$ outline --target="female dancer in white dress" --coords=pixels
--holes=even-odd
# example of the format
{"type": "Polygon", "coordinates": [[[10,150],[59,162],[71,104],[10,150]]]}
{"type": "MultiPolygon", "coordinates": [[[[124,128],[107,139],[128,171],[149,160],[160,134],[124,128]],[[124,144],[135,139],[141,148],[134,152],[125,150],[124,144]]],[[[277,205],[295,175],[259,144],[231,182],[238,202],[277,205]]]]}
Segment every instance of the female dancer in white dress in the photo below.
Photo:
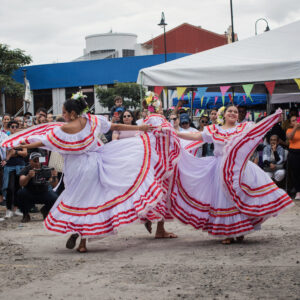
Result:
{"type": "Polygon", "coordinates": [[[145,218],[151,210],[151,217],[161,219],[165,211],[163,197],[165,190],[162,183],[172,167],[165,158],[164,151],[157,152],[152,146],[158,140],[154,135],[146,133],[135,138],[125,139],[103,145],[96,138],[100,133],[104,133],[110,130],[141,130],[145,131],[152,129],[151,125],[144,124],[139,126],[135,126],[120,124],[112,124],[103,117],[81,113],[88,106],[80,93],[77,100],[68,100],[64,103],[63,114],[67,123],[53,123],[43,124],[33,127],[11,137],[1,144],[6,147],[14,147],[20,144],[25,148],[33,148],[40,147],[59,152],[64,156],[64,176],[65,189],[52,208],[44,222],[46,228],[51,231],[63,234],[80,234],[81,242],[77,250],[81,252],[86,252],[86,238],[102,237],[116,232],[119,227],[145,218]]]}
{"type": "Polygon", "coordinates": [[[256,124],[250,123],[236,124],[238,117],[237,106],[228,106],[224,112],[224,126],[214,125],[206,126],[203,132],[195,133],[177,133],[180,138],[205,142],[214,144],[214,156],[201,158],[194,157],[186,151],[182,151],[178,166],[177,180],[174,189],[175,196],[171,197],[171,213],[185,224],[189,224],[197,229],[201,229],[215,236],[223,237],[223,243],[228,244],[232,242],[235,236],[239,241],[243,240],[245,234],[249,233],[256,229],[269,217],[274,216],[284,209],[293,205],[292,201],[285,191],[279,189],[266,173],[256,165],[248,161],[249,157],[267,131],[279,120],[281,112],[279,111],[256,124]]]}
{"type": "Polygon", "coordinates": [[[167,173],[168,174],[162,182],[163,189],[164,193],[161,207],[158,215],[156,212],[158,206],[152,211],[150,210],[144,220],[146,228],[151,235],[152,231],[152,221],[158,221],[155,236],[156,239],[163,238],[177,238],[177,235],[172,232],[166,231],[164,225],[166,221],[170,221],[174,219],[170,212],[170,198],[171,188],[174,181],[175,168],[179,157],[180,149],[180,142],[176,135],[173,127],[166,119],[163,114],[162,104],[157,95],[152,92],[146,92],[146,98],[143,102],[143,107],[148,110],[148,117],[145,118],[144,122],[152,125],[159,129],[152,132],[156,139],[156,148],[160,156],[163,157],[164,163],[168,170],[167,173]],[[161,130],[163,127],[164,131],[161,130]]]}

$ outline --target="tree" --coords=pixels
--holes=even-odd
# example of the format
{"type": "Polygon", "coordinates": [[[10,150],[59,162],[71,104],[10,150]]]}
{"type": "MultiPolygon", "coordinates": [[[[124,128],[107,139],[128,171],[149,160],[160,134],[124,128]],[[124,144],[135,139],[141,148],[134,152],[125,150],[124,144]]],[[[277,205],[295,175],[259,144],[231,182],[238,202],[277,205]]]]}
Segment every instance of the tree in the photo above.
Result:
{"type": "MultiPolygon", "coordinates": [[[[107,107],[108,109],[112,108],[114,104],[114,100],[115,96],[121,96],[123,99],[124,106],[127,107],[131,106],[137,109],[140,105],[141,91],[141,86],[135,83],[115,83],[114,87],[106,89],[98,87],[96,89],[96,93],[100,103],[103,107],[107,107]],[[130,100],[126,100],[127,97],[130,100]]],[[[142,89],[142,97],[143,99],[145,94],[145,90],[143,87],[142,89]]]]}
{"type": "Polygon", "coordinates": [[[13,96],[23,97],[24,92],[24,88],[23,84],[16,82],[12,77],[14,71],[23,66],[29,64],[32,60],[30,56],[24,54],[24,50],[18,49],[10,50],[8,46],[4,44],[0,44],[0,93],[2,92],[8,95],[13,96]]]}

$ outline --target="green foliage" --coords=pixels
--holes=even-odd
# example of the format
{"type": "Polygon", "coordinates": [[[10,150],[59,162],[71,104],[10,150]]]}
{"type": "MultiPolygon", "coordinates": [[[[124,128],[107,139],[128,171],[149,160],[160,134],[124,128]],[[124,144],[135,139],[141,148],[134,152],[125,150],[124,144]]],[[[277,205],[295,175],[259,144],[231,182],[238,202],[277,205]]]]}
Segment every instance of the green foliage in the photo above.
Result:
{"type": "MultiPolygon", "coordinates": [[[[103,107],[107,107],[108,109],[112,108],[114,104],[114,100],[115,96],[121,96],[123,99],[123,105],[126,107],[133,106],[131,107],[138,108],[140,105],[140,85],[139,85],[135,83],[117,83],[111,88],[105,89],[98,87],[96,89],[96,93],[100,103],[103,107]],[[131,100],[124,100],[124,98],[127,98],[131,100]]],[[[142,89],[142,97],[143,99],[145,94],[145,90],[143,87],[142,89]]]]}
{"type": "Polygon", "coordinates": [[[24,88],[23,85],[15,81],[12,77],[14,71],[23,66],[29,64],[32,60],[30,56],[24,54],[24,50],[18,49],[10,50],[8,46],[4,44],[0,44],[0,91],[4,91],[5,94],[18,96],[22,96],[24,92],[24,88]]]}

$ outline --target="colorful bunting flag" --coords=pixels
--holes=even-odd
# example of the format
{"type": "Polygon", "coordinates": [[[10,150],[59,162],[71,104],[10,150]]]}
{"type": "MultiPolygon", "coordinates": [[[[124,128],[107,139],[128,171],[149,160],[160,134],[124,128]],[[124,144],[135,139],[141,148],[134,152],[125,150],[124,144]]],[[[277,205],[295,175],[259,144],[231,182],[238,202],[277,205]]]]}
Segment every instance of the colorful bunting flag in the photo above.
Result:
{"type": "Polygon", "coordinates": [[[192,101],[194,104],[195,95],[196,97],[196,92],[194,90],[192,93],[192,101]]]}
{"type": "Polygon", "coordinates": [[[202,95],[201,102],[201,108],[203,105],[204,95],[203,97],[202,95]]]}
{"type": "Polygon", "coordinates": [[[225,104],[225,95],[228,90],[231,86],[220,86],[220,88],[222,96],[222,101],[224,107],[225,104]]]}
{"type": "MultiPolygon", "coordinates": [[[[167,97],[169,90],[166,88],[163,89],[165,97],[167,98],[167,97]]],[[[171,98],[173,98],[172,96],[171,98]]],[[[174,90],[174,92],[175,92],[175,91],[174,90]]]]}
{"type": "Polygon", "coordinates": [[[250,98],[251,102],[253,102],[251,95],[251,91],[254,85],[252,84],[245,84],[247,85],[242,85],[243,88],[248,98],[250,98]]]}
{"type": "Polygon", "coordinates": [[[215,106],[218,100],[218,96],[215,96],[214,104],[215,106]]]}
{"type": "Polygon", "coordinates": [[[272,96],[275,86],[276,82],[275,81],[271,81],[269,82],[265,82],[265,85],[268,90],[268,91],[270,95],[271,96],[272,96]]]}
{"type": "Polygon", "coordinates": [[[177,90],[177,96],[178,100],[183,96],[186,89],[186,87],[178,87],[176,88],[177,90]]]}
{"type": "Polygon", "coordinates": [[[247,96],[243,95],[243,99],[246,105],[246,97],[247,96]]]}
{"type": "Polygon", "coordinates": [[[299,89],[300,89],[300,78],[296,78],[298,79],[294,79],[297,84],[299,89]]]}
{"type": "Polygon", "coordinates": [[[230,101],[231,102],[233,103],[232,98],[232,94],[228,94],[230,101]]]}
{"type": "Polygon", "coordinates": [[[189,103],[190,103],[191,96],[191,92],[188,92],[187,95],[189,103]]]}
{"type": "Polygon", "coordinates": [[[199,112],[199,109],[196,109],[195,114],[195,116],[197,116],[199,112]]]}
{"type": "Polygon", "coordinates": [[[205,105],[206,109],[207,107],[207,105],[209,101],[210,97],[207,97],[205,105]]]}
{"type": "Polygon", "coordinates": [[[163,86],[155,86],[154,89],[154,93],[155,93],[159,96],[164,88],[163,86]]]}
{"type": "Polygon", "coordinates": [[[198,94],[200,100],[204,95],[206,93],[207,87],[199,87],[198,89],[197,87],[197,90],[198,94]]]}

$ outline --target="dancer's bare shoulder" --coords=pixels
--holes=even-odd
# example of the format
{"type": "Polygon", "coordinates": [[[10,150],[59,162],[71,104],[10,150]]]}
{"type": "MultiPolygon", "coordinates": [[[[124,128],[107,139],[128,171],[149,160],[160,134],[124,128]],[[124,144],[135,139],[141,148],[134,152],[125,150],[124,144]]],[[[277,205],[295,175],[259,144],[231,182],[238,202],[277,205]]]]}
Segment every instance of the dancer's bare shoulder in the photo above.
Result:
{"type": "Polygon", "coordinates": [[[79,120],[79,118],[69,123],[67,123],[61,126],[61,130],[66,133],[71,134],[75,134],[79,132],[85,127],[87,120],[82,118],[82,119],[79,120]]]}

